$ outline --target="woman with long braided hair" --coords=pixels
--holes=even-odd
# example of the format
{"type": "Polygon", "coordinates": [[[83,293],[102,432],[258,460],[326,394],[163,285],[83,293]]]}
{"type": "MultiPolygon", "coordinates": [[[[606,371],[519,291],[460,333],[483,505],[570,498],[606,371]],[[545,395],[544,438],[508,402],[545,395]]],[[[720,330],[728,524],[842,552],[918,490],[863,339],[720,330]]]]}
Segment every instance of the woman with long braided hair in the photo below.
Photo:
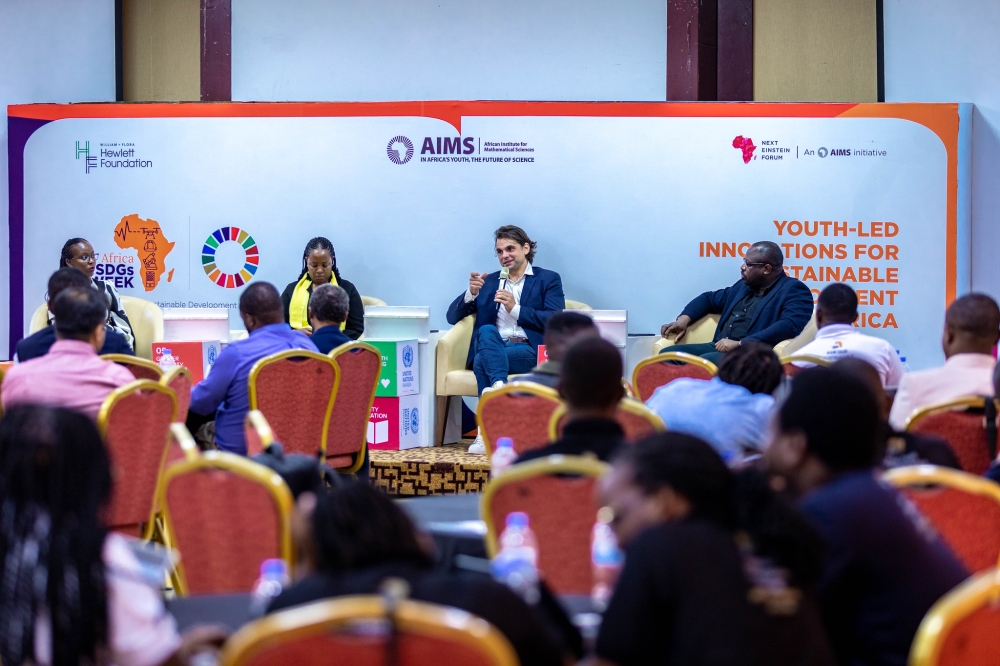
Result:
{"type": "Polygon", "coordinates": [[[352,283],[342,278],[336,262],[335,251],[330,241],[324,237],[315,237],[308,242],[303,253],[302,269],[297,280],[287,285],[282,294],[285,319],[293,328],[309,333],[311,329],[308,317],[308,303],[314,287],[330,283],[340,286],[347,292],[349,299],[349,307],[347,319],[342,325],[343,333],[353,340],[357,340],[364,332],[364,307],[359,292],[352,283]]]}
{"type": "Polygon", "coordinates": [[[106,531],[101,519],[111,496],[112,481],[108,454],[92,421],[80,413],[60,408],[25,405],[11,408],[0,421],[0,659],[7,665],[67,666],[84,665],[149,666],[186,663],[188,654],[222,638],[217,630],[198,628],[181,638],[172,617],[165,611],[158,583],[146,579],[127,538],[106,531]]]}

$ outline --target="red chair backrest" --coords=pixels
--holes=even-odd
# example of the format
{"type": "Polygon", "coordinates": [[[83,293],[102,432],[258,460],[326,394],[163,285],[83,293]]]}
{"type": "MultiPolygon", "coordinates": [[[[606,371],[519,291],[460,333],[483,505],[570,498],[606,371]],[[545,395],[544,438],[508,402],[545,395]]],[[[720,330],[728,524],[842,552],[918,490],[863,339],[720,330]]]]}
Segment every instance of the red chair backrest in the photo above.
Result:
{"type": "Polygon", "coordinates": [[[168,478],[164,492],[165,509],[168,513],[172,545],[179,550],[188,594],[216,594],[249,592],[259,575],[260,563],[265,559],[282,557],[280,510],[267,487],[260,483],[224,469],[203,468],[168,478]]]}
{"type": "Polygon", "coordinates": [[[648,419],[620,407],[616,410],[615,419],[622,428],[625,434],[625,440],[630,443],[636,442],[657,432],[652,422],[648,419]]]}
{"type": "Polygon", "coordinates": [[[162,377],[162,372],[160,371],[144,365],[133,363],[122,363],[133,375],[137,379],[144,379],[153,381],[157,381],[162,377]]]}
{"type": "Polygon", "coordinates": [[[170,425],[173,421],[174,403],[168,394],[152,390],[141,390],[133,392],[117,401],[108,414],[105,438],[114,471],[114,487],[106,521],[109,526],[136,535],[138,524],[149,521],[158,480],[166,455],[170,425]]]}
{"type": "Polygon", "coordinates": [[[1000,559],[1000,503],[986,496],[967,492],[957,488],[936,486],[932,487],[909,486],[899,489],[928,519],[970,572],[976,572],[995,567],[1000,559]]]}
{"type": "Polygon", "coordinates": [[[713,374],[704,367],[688,363],[676,364],[665,362],[651,363],[640,368],[633,379],[633,390],[637,398],[646,401],[652,396],[656,389],[673,381],[680,378],[711,379],[713,374]]]}
{"type": "Polygon", "coordinates": [[[1000,652],[997,641],[1000,634],[1000,604],[987,604],[979,607],[957,622],[949,631],[943,642],[937,661],[937,666],[997,666],[1000,662],[1000,652]]]}
{"type": "Polygon", "coordinates": [[[332,467],[349,467],[354,461],[354,456],[360,453],[365,443],[372,399],[381,373],[381,354],[364,347],[354,347],[335,355],[334,360],[340,369],[340,382],[331,417],[327,445],[327,463],[332,467]]]}
{"type": "MultiPolygon", "coordinates": [[[[284,639],[256,652],[250,658],[240,661],[239,666],[325,666],[329,664],[342,664],[354,666],[384,666],[387,662],[388,641],[383,633],[357,631],[349,632],[335,630],[295,639],[284,639]]],[[[393,662],[399,666],[492,666],[496,663],[481,651],[471,646],[426,635],[418,635],[402,632],[397,635],[398,660],[393,662]]]]}
{"type": "Polygon", "coordinates": [[[257,409],[262,412],[270,425],[277,441],[282,443],[286,453],[296,453],[314,456],[321,451],[323,438],[326,434],[327,418],[331,395],[335,390],[339,369],[327,359],[323,360],[310,357],[287,358],[266,364],[256,376],[257,409]]]}
{"type": "Polygon", "coordinates": [[[182,423],[186,422],[191,398],[192,384],[192,379],[190,375],[182,372],[174,375],[170,380],[168,385],[174,392],[177,399],[177,414],[176,421],[182,423]]]}
{"type": "Polygon", "coordinates": [[[794,363],[789,362],[782,365],[783,371],[785,376],[790,378],[795,376],[807,368],[808,367],[801,367],[794,364],[794,363]]]}
{"type": "Polygon", "coordinates": [[[548,426],[551,416],[561,403],[559,400],[529,393],[512,392],[494,396],[481,402],[478,412],[488,441],[487,446],[490,452],[495,451],[497,440],[501,437],[510,437],[513,441],[513,449],[519,454],[545,446],[549,443],[548,426]]]}
{"type": "Polygon", "coordinates": [[[945,411],[924,416],[909,429],[917,433],[936,436],[945,440],[954,452],[962,470],[972,474],[981,475],[989,468],[991,461],[986,444],[986,436],[984,424],[984,417],[981,412],[945,411]]]}
{"type": "Polygon", "coordinates": [[[539,569],[548,586],[557,594],[589,594],[594,586],[591,565],[591,536],[598,509],[595,499],[596,476],[541,475],[509,482],[497,488],[489,507],[491,518],[498,531],[502,531],[507,515],[516,511],[527,513],[539,544],[539,569]]]}

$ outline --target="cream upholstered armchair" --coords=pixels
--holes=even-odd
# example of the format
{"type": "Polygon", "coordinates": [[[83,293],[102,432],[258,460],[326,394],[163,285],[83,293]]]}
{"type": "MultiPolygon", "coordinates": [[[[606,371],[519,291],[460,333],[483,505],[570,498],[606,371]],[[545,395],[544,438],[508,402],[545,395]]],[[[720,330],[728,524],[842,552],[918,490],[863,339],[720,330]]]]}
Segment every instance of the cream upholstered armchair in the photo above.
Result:
{"type": "MultiPolygon", "coordinates": [[[[120,299],[130,323],[135,339],[135,350],[136,356],[147,359],[152,360],[152,343],[164,340],[163,314],[161,309],[153,302],[135,297],[122,295],[120,299]]],[[[47,304],[43,303],[34,311],[28,333],[35,333],[48,325],[48,313],[47,304]]]]}
{"type": "MultiPolygon", "coordinates": [[[[435,376],[436,410],[437,420],[435,433],[437,445],[443,441],[449,396],[467,396],[474,397],[478,395],[477,383],[473,371],[466,369],[467,358],[471,342],[475,316],[471,315],[460,321],[440,338],[436,347],[436,372],[435,376]]],[[[568,310],[592,310],[590,306],[584,303],[567,299],[565,303],[568,310]]]]}
{"type": "Polygon", "coordinates": [[[370,306],[385,306],[388,304],[386,302],[378,298],[369,296],[361,295],[362,302],[365,307],[370,306]]]}
{"type": "MultiPolygon", "coordinates": [[[[712,342],[720,318],[719,315],[707,315],[691,324],[680,344],[697,343],[712,342]]],[[[815,311],[806,326],[800,334],[794,338],[783,341],[774,346],[774,351],[780,357],[789,356],[815,339],[817,328],[815,311]]],[[[653,345],[653,354],[657,354],[662,350],[675,344],[673,340],[669,340],[661,337],[653,345]]]]}

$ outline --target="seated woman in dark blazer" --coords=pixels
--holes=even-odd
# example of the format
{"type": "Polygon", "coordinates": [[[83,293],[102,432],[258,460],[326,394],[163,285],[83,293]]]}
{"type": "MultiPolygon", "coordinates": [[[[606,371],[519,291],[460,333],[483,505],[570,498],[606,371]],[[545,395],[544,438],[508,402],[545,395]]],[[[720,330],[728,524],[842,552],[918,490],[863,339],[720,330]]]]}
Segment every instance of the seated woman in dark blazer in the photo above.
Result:
{"type": "Polygon", "coordinates": [[[308,316],[308,303],[314,286],[331,283],[339,286],[345,290],[349,297],[349,310],[346,322],[342,325],[342,329],[349,338],[356,341],[364,332],[364,307],[359,293],[352,283],[342,278],[336,264],[335,251],[330,241],[324,237],[315,237],[308,242],[303,254],[302,270],[297,281],[288,284],[282,293],[285,321],[295,329],[311,332],[308,316]]]}

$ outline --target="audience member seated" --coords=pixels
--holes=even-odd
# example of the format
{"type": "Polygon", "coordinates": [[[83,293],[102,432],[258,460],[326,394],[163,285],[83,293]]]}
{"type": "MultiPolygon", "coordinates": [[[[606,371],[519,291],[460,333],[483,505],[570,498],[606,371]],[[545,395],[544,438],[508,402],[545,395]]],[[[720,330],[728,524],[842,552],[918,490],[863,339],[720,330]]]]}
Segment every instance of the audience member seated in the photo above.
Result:
{"type": "Polygon", "coordinates": [[[312,327],[311,339],[316,346],[320,353],[327,354],[340,345],[352,342],[351,338],[345,335],[342,328],[347,318],[349,307],[349,297],[347,293],[342,287],[330,283],[314,287],[309,300],[308,309],[309,320],[312,327]]]}
{"type": "Polygon", "coordinates": [[[533,368],[529,373],[510,377],[511,381],[529,381],[553,388],[557,387],[561,370],[561,364],[567,347],[579,337],[585,335],[600,335],[596,325],[591,318],[580,313],[563,311],[554,313],[545,323],[544,342],[547,360],[533,368]]]}
{"type": "MultiPolygon", "coordinates": [[[[828,286],[821,292],[817,300],[816,321],[818,330],[814,341],[796,351],[795,355],[810,355],[827,359],[832,363],[844,358],[853,357],[860,358],[874,368],[878,374],[883,387],[897,387],[904,373],[904,367],[893,345],[884,339],[864,334],[853,325],[858,316],[858,299],[854,289],[845,284],[836,283],[828,286]]],[[[798,367],[813,367],[810,363],[794,362],[798,367]]]]}
{"type": "MultiPolygon", "coordinates": [[[[19,341],[16,347],[17,361],[22,362],[45,355],[56,341],[56,332],[51,320],[48,326],[19,341]]],[[[75,268],[63,267],[49,277],[47,293],[50,321],[52,317],[52,302],[62,290],[71,287],[89,287],[93,283],[85,274],[75,268]]],[[[110,327],[106,327],[104,346],[99,351],[100,355],[115,353],[119,354],[134,355],[133,350],[124,336],[110,327]]]]}
{"type": "Polygon", "coordinates": [[[627,666],[652,664],[775,665],[833,664],[818,609],[809,590],[821,572],[822,541],[817,533],[786,503],[769,490],[762,474],[746,472],[737,479],[708,444],[691,436],[667,432],[619,450],[611,472],[601,481],[601,501],[614,511],[612,526],[625,552],[625,563],[602,623],[596,646],[599,663],[627,666]]]}
{"type": "Polygon", "coordinates": [[[993,299],[983,294],[968,294],[956,300],[947,308],[942,344],[946,361],[943,367],[905,374],[900,382],[889,417],[889,423],[897,430],[904,429],[907,418],[918,408],[968,395],[993,396],[992,373],[996,362],[991,353],[1000,336],[1000,309],[993,299]]]}
{"type": "Polygon", "coordinates": [[[283,591],[269,606],[270,612],[332,597],[363,594],[377,594],[386,578],[399,578],[409,583],[411,599],[463,609],[490,622],[510,640],[523,666],[561,664],[560,648],[535,611],[513,592],[487,575],[468,572],[436,570],[421,538],[405,513],[381,492],[362,482],[346,482],[324,494],[303,493],[298,499],[293,520],[293,534],[301,557],[295,583],[283,591]]]}
{"type": "MultiPolygon", "coordinates": [[[[100,518],[113,492],[110,462],[95,425],[82,415],[65,409],[27,405],[12,408],[0,422],[0,497],[4,497],[4,516],[0,524],[0,617],[4,618],[0,648],[3,664],[115,664],[119,666],[151,666],[159,664],[186,664],[194,653],[225,638],[217,629],[199,627],[179,636],[174,618],[165,611],[160,590],[164,577],[146,573],[134,553],[131,540],[105,530],[100,518]]],[[[89,287],[85,288],[104,304],[103,296],[89,287]]]]}
{"type": "Polygon", "coordinates": [[[102,280],[94,278],[97,262],[97,256],[92,246],[85,238],[72,238],[66,241],[61,251],[59,268],[68,267],[75,268],[83,272],[91,279],[90,286],[99,291],[104,298],[108,311],[107,326],[123,336],[130,347],[134,347],[134,336],[132,327],[118,293],[112,280],[102,280]]]}
{"type": "Polygon", "coordinates": [[[104,399],[115,389],[135,380],[133,374],[122,366],[100,359],[96,350],[103,348],[106,334],[107,308],[103,294],[88,286],[64,288],[50,303],[55,319],[55,341],[47,354],[16,365],[8,372],[2,385],[2,402],[5,410],[17,404],[32,403],[63,407],[80,411],[95,421],[104,399]]]}
{"type": "Polygon", "coordinates": [[[878,371],[867,362],[857,357],[846,357],[836,362],[834,367],[865,382],[877,400],[881,429],[879,440],[879,452],[875,458],[881,460],[882,467],[889,468],[921,464],[931,464],[939,466],[960,469],[959,463],[953,451],[945,440],[920,433],[903,431],[899,432],[893,430],[887,421],[891,401],[885,391],[878,371]]]}
{"type": "Polygon", "coordinates": [[[326,284],[338,285],[348,293],[349,311],[341,328],[349,339],[356,340],[364,333],[364,305],[356,286],[342,277],[337,265],[335,250],[330,241],[324,237],[313,237],[307,244],[303,252],[302,267],[298,280],[287,285],[281,296],[283,307],[284,320],[297,330],[308,331],[311,324],[308,314],[309,300],[314,288],[326,284]]]}
{"type": "Polygon", "coordinates": [[[819,591],[828,633],[840,664],[905,665],[913,637],[926,612],[943,595],[966,578],[967,573],[948,548],[895,490],[880,481],[873,467],[878,453],[879,411],[875,397],[862,380],[835,368],[810,368],[797,375],[775,421],[776,432],[764,455],[769,466],[799,499],[799,507],[822,533],[828,546],[825,570],[819,591]]]}
{"type": "Polygon", "coordinates": [[[544,447],[525,452],[515,461],[519,463],[551,455],[595,455],[602,460],[607,460],[624,439],[624,432],[615,419],[616,410],[625,393],[622,381],[622,362],[620,352],[613,344],[595,335],[585,337],[572,344],[566,351],[562,365],[558,391],[566,406],[565,425],[561,439],[544,447]]]}
{"type": "Polygon", "coordinates": [[[247,338],[230,343],[219,355],[208,377],[193,387],[189,411],[188,426],[192,432],[215,416],[215,442],[219,449],[232,453],[246,455],[244,421],[249,408],[248,378],[253,365],[262,358],[285,350],[300,349],[316,352],[317,348],[306,334],[293,330],[284,320],[281,298],[274,286],[266,282],[254,282],[242,292],[239,302],[240,315],[249,334],[247,338]]]}
{"type": "Polygon", "coordinates": [[[676,344],[660,351],[684,352],[700,356],[718,365],[722,354],[736,348],[742,340],[755,340],[772,347],[784,340],[794,338],[802,332],[810,320],[813,309],[812,294],[803,282],[786,274],[783,269],[783,255],[779,246],[771,241],[762,241],[754,244],[746,253],[741,268],[741,280],[730,287],[701,294],[687,305],[677,320],[661,327],[661,334],[665,339],[673,336],[675,341],[680,343],[690,324],[709,314],[721,314],[713,341],[708,343],[676,344]]]}
{"type": "Polygon", "coordinates": [[[752,342],[746,342],[722,356],[716,376],[709,380],[680,378],[658,388],[647,402],[647,406],[662,418],[668,430],[686,433],[704,439],[730,464],[740,460],[746,452],[759,450],[763,447],[767,420],[774,403],[773,393],[779,385],[783,376],[783,370],[779,359],[769,346],[752,342]]]}

